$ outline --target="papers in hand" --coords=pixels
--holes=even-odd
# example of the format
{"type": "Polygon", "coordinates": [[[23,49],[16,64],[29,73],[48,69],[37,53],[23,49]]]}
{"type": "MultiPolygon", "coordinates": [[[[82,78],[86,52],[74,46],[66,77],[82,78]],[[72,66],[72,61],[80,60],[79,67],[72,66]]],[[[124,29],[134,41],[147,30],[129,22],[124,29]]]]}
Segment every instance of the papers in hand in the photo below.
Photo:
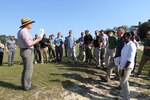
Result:
{"type": "Polygon", "coordinates": [[[40,37],[43,37],[44,33],[44,29],[40,29],[40,37]]]}

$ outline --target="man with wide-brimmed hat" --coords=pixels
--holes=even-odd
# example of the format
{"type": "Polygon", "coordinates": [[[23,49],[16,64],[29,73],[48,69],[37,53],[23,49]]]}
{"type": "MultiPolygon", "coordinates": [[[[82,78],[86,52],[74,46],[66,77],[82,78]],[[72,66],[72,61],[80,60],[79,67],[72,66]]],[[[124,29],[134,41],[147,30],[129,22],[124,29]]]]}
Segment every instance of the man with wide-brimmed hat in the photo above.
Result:
{"type": "Polygon", "coordinates": [[[30,33],[29,34],[29,29],[33,28],[32,27],[32,23],[36,22],[34,21],[32,21],[28,18],[22,18],[21,20],[21,24],[23,24],[19,27],[21,28],[18,33],[17,35],[18,41],[18,45],[20,49],[20,56],[22,57],[23,65],[23,70],[22,74],[21,83],[23,90],[28,90],[35,89],[35,87],[31,86],[31,79],[33,71],[33,60],[34,58],[33,45],[42,40],[42,36],[41,36],[34,40],[33,39],[30,33]]]}

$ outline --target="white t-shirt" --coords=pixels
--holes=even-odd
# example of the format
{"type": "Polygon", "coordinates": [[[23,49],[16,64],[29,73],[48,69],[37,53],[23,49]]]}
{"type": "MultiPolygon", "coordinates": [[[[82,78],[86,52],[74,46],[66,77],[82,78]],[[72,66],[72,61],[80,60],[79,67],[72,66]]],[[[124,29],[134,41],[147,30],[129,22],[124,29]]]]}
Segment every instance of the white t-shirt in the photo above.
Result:
{"type": "Polygon", "coordinates": [[[131,62],[130,66],[128,67],[131,68],[133,71],[134,65],[135,56],[136,52],[136,48],[135,44],[131,41],[127,43],[127,45],[126,43],[122,49],[121,53],[120,66],[121,71],[125,66],[127,62],[127,61],[131,62]]]}

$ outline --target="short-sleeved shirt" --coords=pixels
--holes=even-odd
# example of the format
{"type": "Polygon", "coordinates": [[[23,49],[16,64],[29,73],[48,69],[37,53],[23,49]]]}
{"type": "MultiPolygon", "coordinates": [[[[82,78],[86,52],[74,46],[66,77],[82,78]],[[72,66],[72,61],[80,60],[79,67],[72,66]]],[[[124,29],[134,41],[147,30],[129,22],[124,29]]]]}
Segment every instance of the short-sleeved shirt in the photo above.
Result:
{"type": "Polygon", "coordinates": [[[134,59],[135,60],[136,48],[135,44],[131,41],[126,44],[124,46],[121,51],[121,55],[120,64],[120,69],[122,70],[125,66],[127,62],[127,61],[131,62],[129,68],[131,68],[133,71],[134,65],[134,61],[135,63],[134,59]]]}
{"type": "Polygon", "coordinates": [[[117,45],[117,40],[118,40],[116,36],[112,35],[114,36],[109,37],[108,40],[109,44],[108,48],[111,49],[115,49],[117,45]]]}
{"type": "Polygon", "coordinates": [[[47,38],[43,38],[39,43],[41,48],[45,48],[48,47],[49,40],[47,38]]]}
{"type": "MultiPolygon", "coordinates": [[[[144,49],[143,54],[143,55],[148,56],[150,56],[150,49],[144,49]]],[[[146,46],[150,47],[150,40],[148,39],[147,38],[144,42],[144,46],[146,46]]]]}
{"type": "Polygon", "coordinates": [[[89,45],[93,40],[92,36],[89,34],[87,35],[85,35],[84,38],[84,43],[85,45],[89,45]]]}
{"type": "Polygon", "coordinates": [[[24,28],[20,30],[19,31],[17,35],[18,40],[18,44],[19,48],[33,48],[32,44],[33,40],[33,39],[27,28],[24,28]]]}
{"type": "Polygon", "coordinates": [[[73,48],[75,44],[75,38],[73,36],[69,36],[66,38],[67,48],[73,48]]]}
{"type": "Polygon", "coordinates": [[[6,45],[8,49],[8,50],[13,51],[15,50],[15,40],[8,40],[6,41],[6,45]]]}
{"type": "Polygon", "coordinates": [[[63,42],[63,39],[60,37],[56,37],[54,40],[54,44],[55,44],[57,48],[58,45],[62,46],[63,42]]]}
{"type": "Polygon", "coordinates": [[[106,47],[107,41],[108,41],[108,37],[105,33],[104,35],[100,35],[102,39],[102,47],[106,47]]]}

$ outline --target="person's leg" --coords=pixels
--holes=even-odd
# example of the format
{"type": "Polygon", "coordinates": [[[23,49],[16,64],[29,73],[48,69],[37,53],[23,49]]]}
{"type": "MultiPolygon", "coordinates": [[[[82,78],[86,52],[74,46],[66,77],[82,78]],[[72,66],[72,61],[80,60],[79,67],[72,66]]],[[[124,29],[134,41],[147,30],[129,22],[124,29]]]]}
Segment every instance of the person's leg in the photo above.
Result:
{"type": "Polygon", "coordinates": [[[96,65],[96,67],[100,67],[99,64],[99,47],[95,47],[97,48],[94,48],[94,58],[96,65]]]}
{"type": "Polygon", "coordinates": [[[59,53],[58,48],[58,47],[55,48],[56,56],[56,62],[60,61],[59,60],[58,53],[59,55],[58,51],[59,53]]]}
{"type": "Polygon", "coordinates": [[[16,50],[12,51],[12,58],[11,65],[15,64],[14,63],[14,61],[15,51],[16,50]]]}
{"type": "Polygon", "coordinates": [[[48,48],[49,59],[53,58],[52,57],[52,49],[53,48],[49,47],[48,48]]]}
{"type": "Polygon", "coordinates": [[[34,64],[37,60],[38,58],[37,55],[38,57],[37,49],[34,49],[34,64]]]}
{"type": "Polygon", "coordinates": [[[113,69],[115,68],[115,64],[112,62],[110,62],[108,66],[107,72],[106,75],[107,80],[109,81],[111,77],[113,69]]]}
{"type": "Polygon", "coordinates": [[[128,69],[124,75],[125,76],[121,77],[120,82],[121,88],[123,92],[123,99],[126,100],[130,100],[130,96],[129,85],[128,80],[132,70],[130,69],[128,69]]]}
{"type": "Polygon", "coordinates": [[[33,57],[34,59],[33,51],[29,49],[25,50],[21,50],[20,54],[22,58],[23,62],[23,66],[22,77],[21,82],[23,89],[27,90],[30,89],[31,85],[31,80],[33,72],[33,57]]]}
{"type": "Polygon", "coordinates": [[[134,63],[134,67],[132,71],[132,73],[134,73],[137,61],[137,51],[136,53],[134,63]]]}
{"type": "Polygon", "coordinates": [[[12,55],[12,51],[9,51],[8,54],[8,66],[11,66],[12,55]]]}
{"type": "Polygon", "coordinates": [[[110,58],[110,62],[113,62],[116,50],[115,49],[111,49],[109,50],[110,58]]]}
{"type": "Polygon", "coordinates": [[[138,70],[137,74],[140,75],[144,66],[148,60],[148,57],[144,55],[142,55],[141,59],[138,70]]]}
{"type": "Polygon", "coordinates": [[[81,61],[82,61],[82,49],[83,48],[79,47],[79,55],[78,56],[81,61]]]}
{"type": "Polygon", "coordinates": [[[88,47],[89,46],[85,45],[85,49],[86,59],[85,57],[87,63],[88,61],[88,47]]]}
{"type": "Polygon", "coordinates": [[[105,59],[105,64],[106,68],[108,68],[109,60],[109,48],[106,48],[105,59]]]}
{"type": "Polygon", "coordinates": [[[69,47],[67,50],[68,60],[68,62],[72,61],[70,59],[71,53],[71,49],[69,47]]]}
{"type": "Polygon", "coordinates": [[[116,80],[119,80],[119,67],[118,66],[114,64],[115,69],[114,67],[115,73],[116,76],[115,77],[116,80]]]}
{"type": "Polygon", "coordinates": [[[89,63],[91,63],[92,57],[92,51],[89,47],[88,50],[88,55],[89,63]]]}
{"type": "Polygon", "coordinates": [[[63,50],[62,46],[59,47],[60,57],[60,63],[62,61],[63,51],[63,50]]]}
{"type": "Polygon", "coordinates": [[[47,64],[48,62],[48,47],[45,47],[44,50],[46,61],[47,64]]]}
{"type": "Polygon", "coordinates": [[[37,49],[38,57],[38,61],[41,62],[41,54],[40,49],[37,49]]]}
{"type": "Polygon", "coordinates": [[[105,66],[104,65],[105,60],[104,62],[105,56],[105,48],[101,48],[100,53],[100,57],[101,65],[105,66]]]}
{"type": "Polygon", "coordinates": [[[67,57],[68,56],[67,53],[67,48],[65,48],[65,56],[67,57]]]}
{"type": "Polygon", "coordinates": [[[40,48],[41,56],[41,63],[44,63],[44,52],[43,48],[40,48]]]}
{"type": "Polygon", "coordinates": [[[93,55],[94,53],[94,61],[97,67],[97,58],[96,60],[97,52],[96,47],[94,47],[93,53],[94,51],[93,55]]]}
{"type": "Polygon", "coordinates": [[[72,52],[74,59],[75,64],[77,61],[76,48],[72,48],[72,52]]]}
{"type": "Polygon", "coordinates": [[[56,49],[52,49],[52,54],[54,58],[56,57],[55,50],[56,49]]]}

